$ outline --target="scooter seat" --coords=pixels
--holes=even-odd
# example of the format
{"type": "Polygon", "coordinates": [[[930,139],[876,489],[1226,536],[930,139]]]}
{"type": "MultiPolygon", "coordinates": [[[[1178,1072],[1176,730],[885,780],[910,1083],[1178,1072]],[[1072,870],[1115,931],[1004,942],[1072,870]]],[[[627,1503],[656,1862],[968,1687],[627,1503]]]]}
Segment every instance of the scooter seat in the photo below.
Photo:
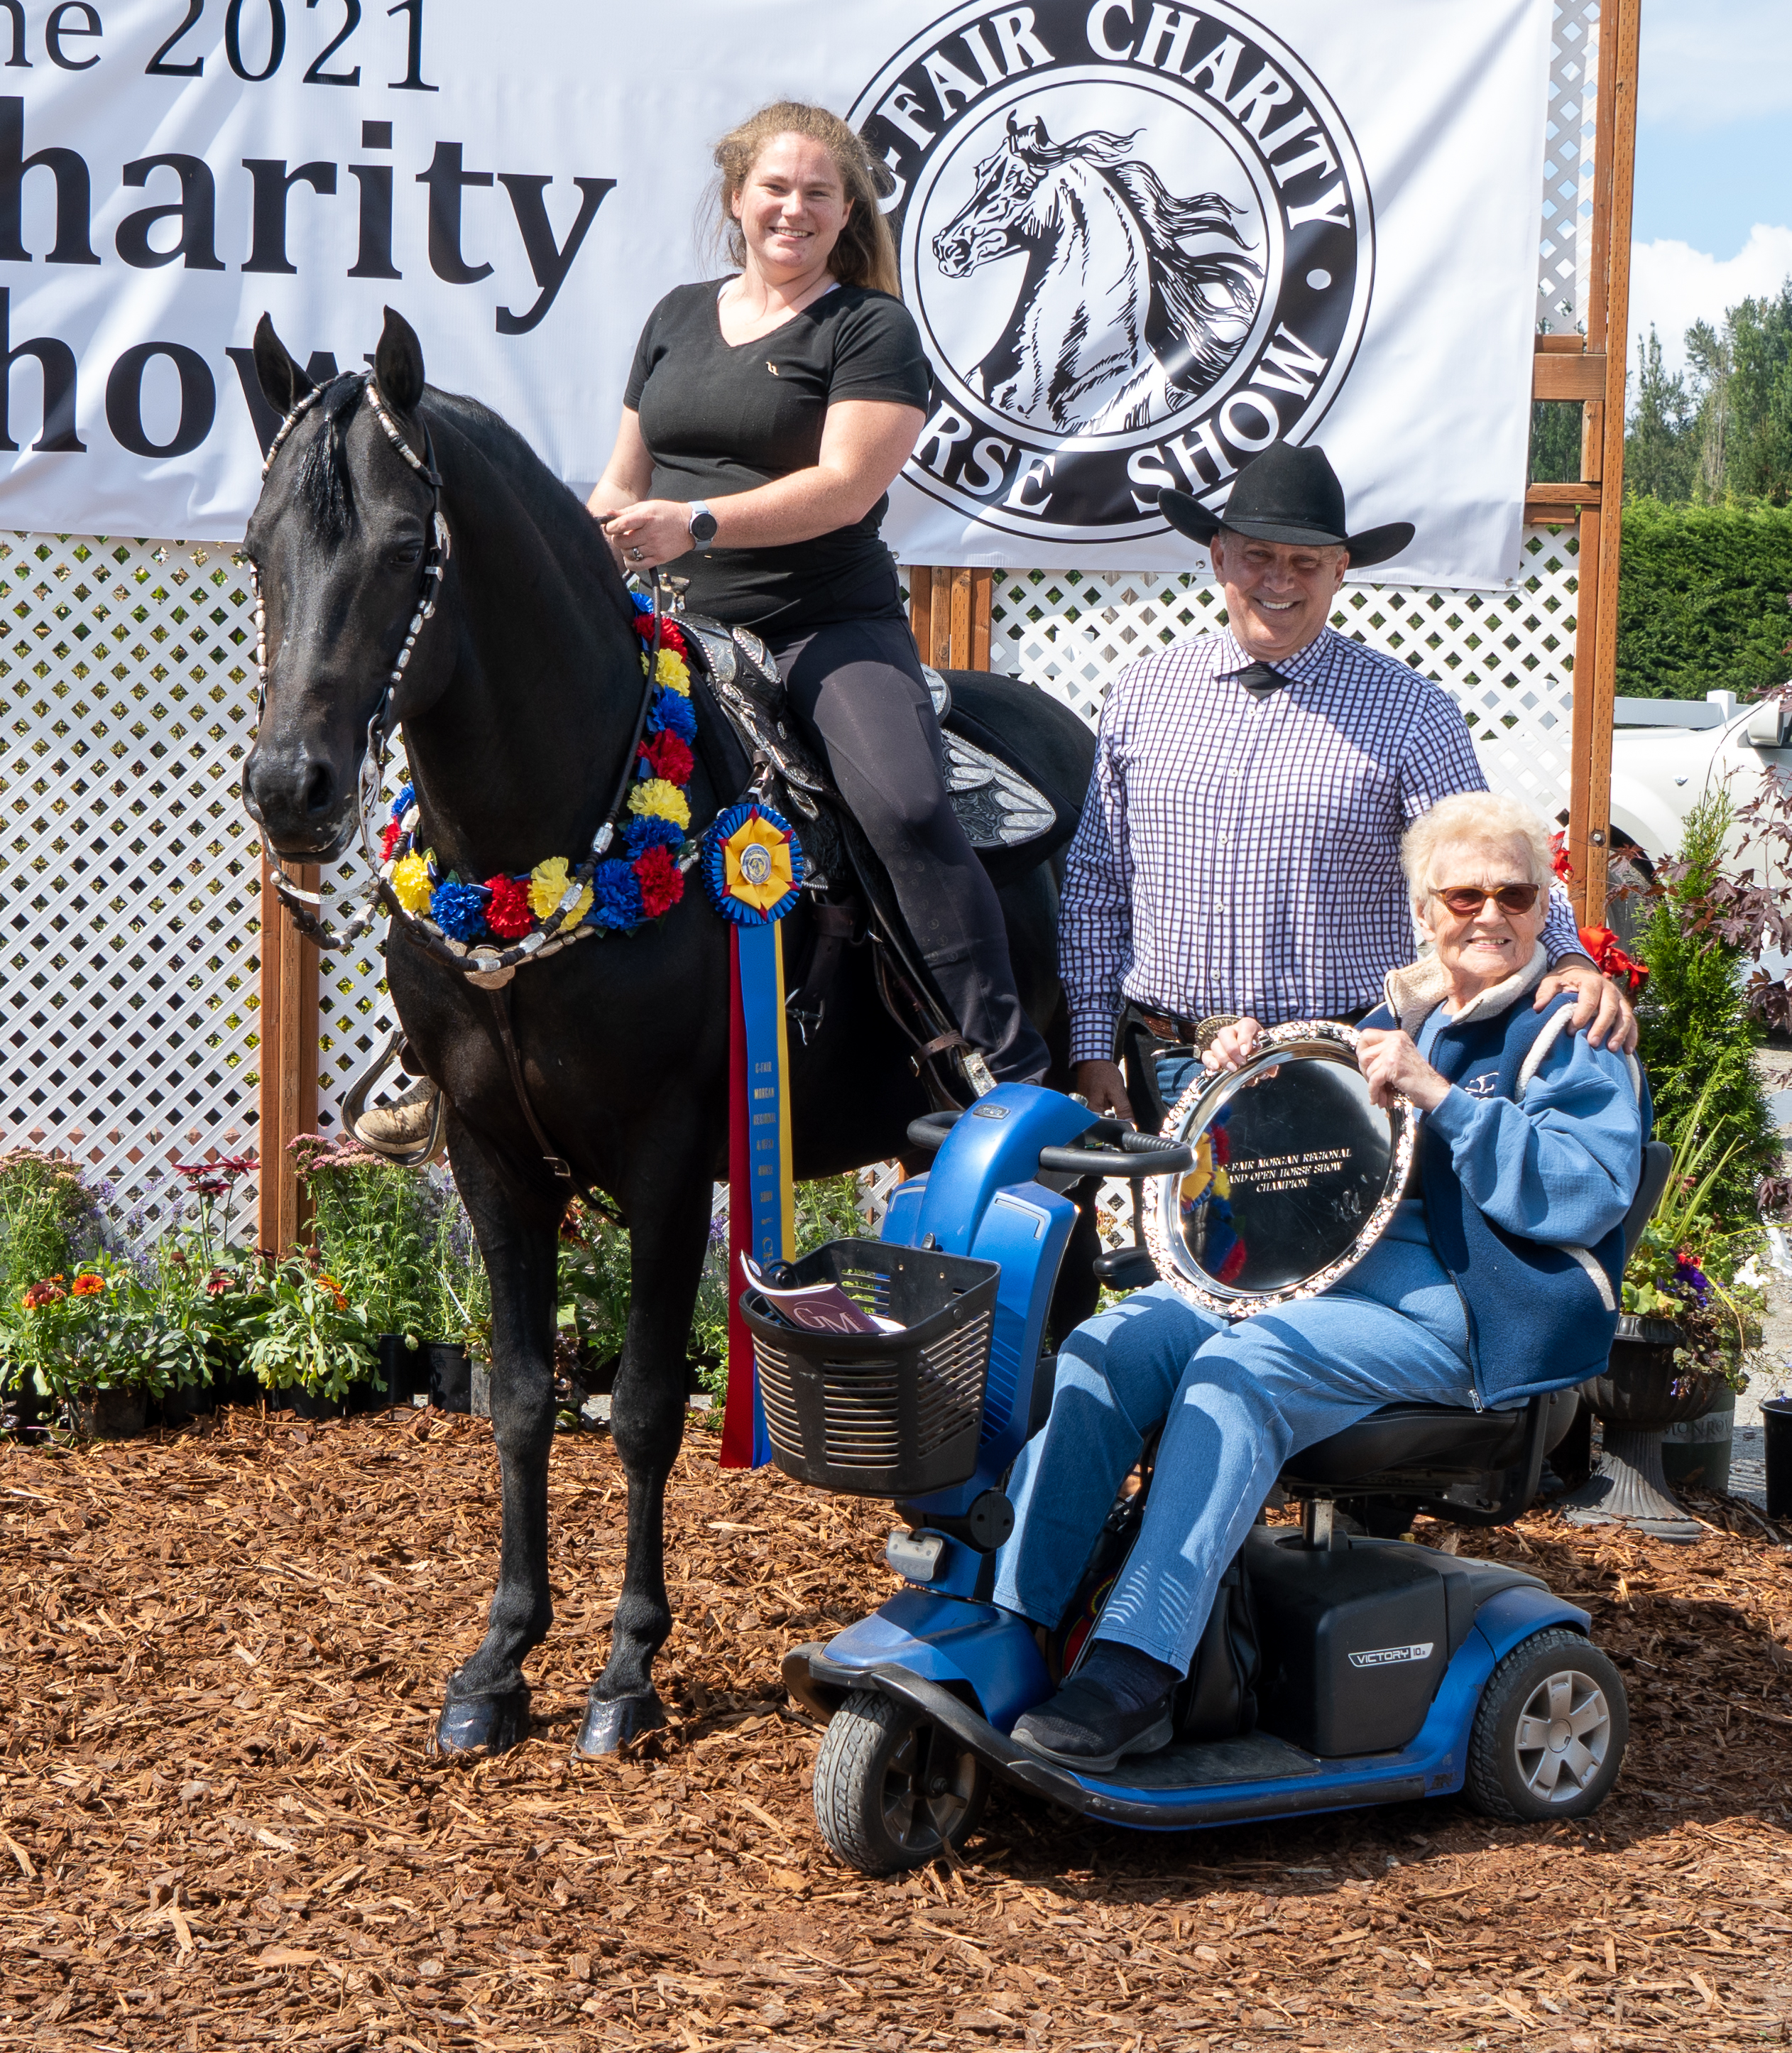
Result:
{"type": "MultiPolygon", "coordinates": [[[[1284,1482],[1310,1487],[1335,1488],[1368,1483],[1385,1471],[1424,1470],[1429,1475],[1459,1474],[1464,1481],[1512,1466],[1523,1453],[1528,1407],[1480,1411],[1463,1407],[1410,1403],[1385,1407],[1293,1455],[1283,1468],[1284,1482]]],[[[1561,1440],[1573,1418],[1578,1394],[1572,1388],[1553,1394],[1544,1439],[1545,1452],[1561,1440]]]]}

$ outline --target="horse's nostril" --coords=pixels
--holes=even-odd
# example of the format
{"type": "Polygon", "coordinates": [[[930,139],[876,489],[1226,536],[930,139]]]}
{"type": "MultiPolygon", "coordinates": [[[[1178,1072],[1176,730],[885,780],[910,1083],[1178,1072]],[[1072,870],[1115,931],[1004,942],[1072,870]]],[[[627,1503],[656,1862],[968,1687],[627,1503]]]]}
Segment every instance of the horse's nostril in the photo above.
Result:
{"type": "Polygon", "coordinates": [[[333,809],[335,795],[335,778],[328,767],[322,763],[314,763],[307,776],[304,789],[304,807],[308,818],[316,818],[327,815],[333,809]]]}

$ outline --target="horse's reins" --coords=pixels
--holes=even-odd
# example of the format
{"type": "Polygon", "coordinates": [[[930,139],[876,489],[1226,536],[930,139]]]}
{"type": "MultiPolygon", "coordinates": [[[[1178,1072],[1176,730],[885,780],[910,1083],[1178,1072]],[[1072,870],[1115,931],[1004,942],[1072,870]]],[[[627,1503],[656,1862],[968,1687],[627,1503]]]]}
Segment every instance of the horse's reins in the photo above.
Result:
{"type": "MultiPolygon", "coordinates": [[[[622,825],[656,685],[663,630],[662,591],[657,575],[653,583],[653,626],[641,699],[613,796],[585,858],[574,871],[553,914],[518,945],[501,950],[466,948],[403,906],[382,872],[371,843],[369,822],[381,794],[389,746],[398,723],[392,720],[393,701],[423,627],[434,615],[453,539],[440,504],[443,486],[426,422],[423,454],[419,457],[394,420],[371,374],[343,373],[341,377],[363,376],[366,399],[389,443],[431,491],[429,538],[421,571],[419,597],[382,694],[369,721],[359,779],[358,825],[362,850],[374,874],[363,905],[338,929],[322,917],[322,893],[305,891],[288,877],[263,826],[261,838],[275,889],[299,929],[324,949],[344,949],[367,932],[382,904],[406,939],[486,993],[518,1104],[550,1172],[567,1192],[618,1225],[621,1216],[578,1177],[538,1120],[527,1088],[512,1024],[509,984],[521,963],[547,957],[590,933],[582,924],[562,931],[622,825]]],[[[249,567],[255,603],[258,722],[265,712],[269,682],[265,606],[253,559],[249,567]]],[[[338,379],[331,379],[304,395],[285,416],[270,444],[261,473],[264,481],[292,430],[338,379]]]]}

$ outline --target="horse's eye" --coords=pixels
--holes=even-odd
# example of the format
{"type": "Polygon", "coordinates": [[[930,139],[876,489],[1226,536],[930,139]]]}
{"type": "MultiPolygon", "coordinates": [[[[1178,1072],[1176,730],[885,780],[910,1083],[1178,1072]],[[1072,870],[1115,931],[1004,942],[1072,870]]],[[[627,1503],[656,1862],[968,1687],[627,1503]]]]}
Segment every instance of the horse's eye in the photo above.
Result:
{"type": "Polygon", "coordinates": [[[408,540],[395,544],[390,552],[390,560],[395,568],[408,568],[415,567],[422,555],[422,547],[419,541],[408,540]]]}

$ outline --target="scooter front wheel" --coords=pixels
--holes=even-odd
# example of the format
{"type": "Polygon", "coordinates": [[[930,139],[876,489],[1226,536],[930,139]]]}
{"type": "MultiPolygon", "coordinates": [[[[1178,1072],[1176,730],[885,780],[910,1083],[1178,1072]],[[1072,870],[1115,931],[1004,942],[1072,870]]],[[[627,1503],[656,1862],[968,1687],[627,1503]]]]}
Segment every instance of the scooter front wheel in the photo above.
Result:
{"type": "Polygon", "coordinates": [[[815,1764],[813,1804],[818,1827],[831,1851],[861,1872],[876,1877],[918,1867],[966,1839],[978,1822],[987,1794],[988,1777],[982,1763],[931,1721],[875,1690],[852,1692],[829,1721],[815,1764]]]}
{"type": "Polygon", "coordinates": [[[1628,1708],[1621,1678],[1610,1659],[1578,1634],[1559,1627],[1536,1634],[1512,1651],[1496,1666],[1482,1695],[1472,1732],[1465,1784],[1469,1803],[1484,1814],[1517,1823],[1586,1816],[1602,1803],[1618,1776],[1628,1738],[1628,1708]]]}

